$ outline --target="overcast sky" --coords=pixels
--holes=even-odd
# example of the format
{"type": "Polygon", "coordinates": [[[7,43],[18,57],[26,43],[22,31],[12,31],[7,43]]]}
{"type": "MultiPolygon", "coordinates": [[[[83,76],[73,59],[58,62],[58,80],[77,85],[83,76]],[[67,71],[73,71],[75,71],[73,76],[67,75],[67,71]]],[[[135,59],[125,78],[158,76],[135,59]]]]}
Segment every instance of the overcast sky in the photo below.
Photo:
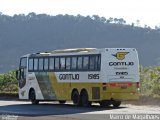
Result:
{"type": "Polygon", "coordinates": [[[4,14],[10,15],[19,14],[27,14],[31,12],[34,12],[38,14],[43,13],[49,14],[51,15],[64,14],[75,15],[80,14],[85,16],[88,15],[96,15],[103,16],[107,18],[111,17],[116,18],[124,18],[127,22],[128,23],[132,23],[132,22],[136,23],[136,20],[140,20],[141,27],[145,25],[144,24],[151,26],[153,29],[155,25],[156,25],[160,26],[160,0],[0,0],[0,11],[4,14]]]}

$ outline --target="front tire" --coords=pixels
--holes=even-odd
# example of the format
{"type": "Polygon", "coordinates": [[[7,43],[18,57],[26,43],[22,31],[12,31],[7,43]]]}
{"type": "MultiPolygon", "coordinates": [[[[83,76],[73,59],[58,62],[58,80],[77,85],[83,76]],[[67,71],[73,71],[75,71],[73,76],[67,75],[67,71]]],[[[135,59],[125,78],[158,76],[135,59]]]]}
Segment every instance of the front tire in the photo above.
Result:
{"type": "Polygon", "coordinates": [[[36,100],[36,95],[34,90],[31,90],[29,97],[31,101],[32,104],[39,104],[39,102],[40,101],[36,100]]]}

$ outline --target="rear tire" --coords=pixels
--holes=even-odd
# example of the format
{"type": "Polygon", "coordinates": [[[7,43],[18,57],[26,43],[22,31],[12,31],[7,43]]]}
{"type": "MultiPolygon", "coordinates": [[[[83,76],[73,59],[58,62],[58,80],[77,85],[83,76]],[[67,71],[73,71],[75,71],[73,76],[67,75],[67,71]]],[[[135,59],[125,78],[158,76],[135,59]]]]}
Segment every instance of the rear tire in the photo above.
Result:
{"type": "Polygon", "coordinates": [[[88,95],[87,91],[82,91],[81,96],[81,102],[83,107],[86,107],[91,106],[91,103],[88,99],[88,95]]]}
{"type": "Polygon", "coordinates": [[[113,106],[113,107],[117,108],[121,105],[121,101],[114,101],[112,102],[113,106]]]}
{"type": "Polygon", "coordinates": [[[80,104],[80,98],[79,94],[77,90],[74,90],[72,93],[72,100],[74,105],[79,106],[80,104]]]}
{"type": "Polygon", "coordinates": [[[61,104],[65,104],[67,102],[64,100],[59,100],[60,105],[61,104]]]}
{"type": "Polygon", "coordinates": [[[32,104],[39,104],[39,102],[40,101],[36,100],[36,95],[34,90],[31,90],[29,96],[30,99],[32,104]]]}

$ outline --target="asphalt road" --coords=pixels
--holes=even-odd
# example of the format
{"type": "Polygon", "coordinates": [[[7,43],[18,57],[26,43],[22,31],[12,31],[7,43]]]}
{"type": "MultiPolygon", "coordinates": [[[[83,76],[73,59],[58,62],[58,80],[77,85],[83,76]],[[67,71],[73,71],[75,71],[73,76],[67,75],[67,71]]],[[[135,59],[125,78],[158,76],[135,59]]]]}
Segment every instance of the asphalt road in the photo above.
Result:
{"type": "MultiPolygon", "coordinates": [[[[71,103],[69,103],[62,105],[55,102],[40,103],[39,105],[31,105],[30,102],[18,101],[8,101],[0,100],[0,119],[5,120],[5,117],[7,120],[7,117],[17,117],[18,120],[103,120],[112,119],[110,118],[112,114],[137,114],[155,114],[159,115],[159,120],[160,118],[160,106],[139,106],[131,105],[127,104],[127,105],[122,104],[121,107],[117,108],[109,107],[111,108],[102,108],[97,104],[92,105],[92,106],[87,108],[81,107],[77,107],[75,106],[71,103]]],[[[123,117],[125,116],[122,116],[123,120],[124,119],[123,117]]],[[[119,119],[121,118],[116,118],[119,119]]]]}

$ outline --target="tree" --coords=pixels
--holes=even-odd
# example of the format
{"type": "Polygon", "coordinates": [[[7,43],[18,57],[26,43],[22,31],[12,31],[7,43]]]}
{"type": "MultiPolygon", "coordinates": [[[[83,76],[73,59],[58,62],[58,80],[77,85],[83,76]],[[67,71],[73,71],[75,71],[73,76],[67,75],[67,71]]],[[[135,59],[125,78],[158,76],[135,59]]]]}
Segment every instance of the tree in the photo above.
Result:
{"type": "Polygon", "coordinates": [[[114,18],[114,22],[117,23],[118,23],[119,20],[116,18],[114,18]]]}
{"type": "Polygon", "coordinates": [[[100,21],[100,17],[98,15],[94,15],[92,16],[93,20],[98,21],[100,21]]]}
{"type": "Polygon", "coordinates": [[[139,28],[140,24],[140,20],[136,20],[136,24],[139,28]]]}
{"type": "Polygon", "coordinates": [[[121,19],[118,19],[118,24],[125,24],[126,22],[123,18],[119,18],[121,19]]]}

